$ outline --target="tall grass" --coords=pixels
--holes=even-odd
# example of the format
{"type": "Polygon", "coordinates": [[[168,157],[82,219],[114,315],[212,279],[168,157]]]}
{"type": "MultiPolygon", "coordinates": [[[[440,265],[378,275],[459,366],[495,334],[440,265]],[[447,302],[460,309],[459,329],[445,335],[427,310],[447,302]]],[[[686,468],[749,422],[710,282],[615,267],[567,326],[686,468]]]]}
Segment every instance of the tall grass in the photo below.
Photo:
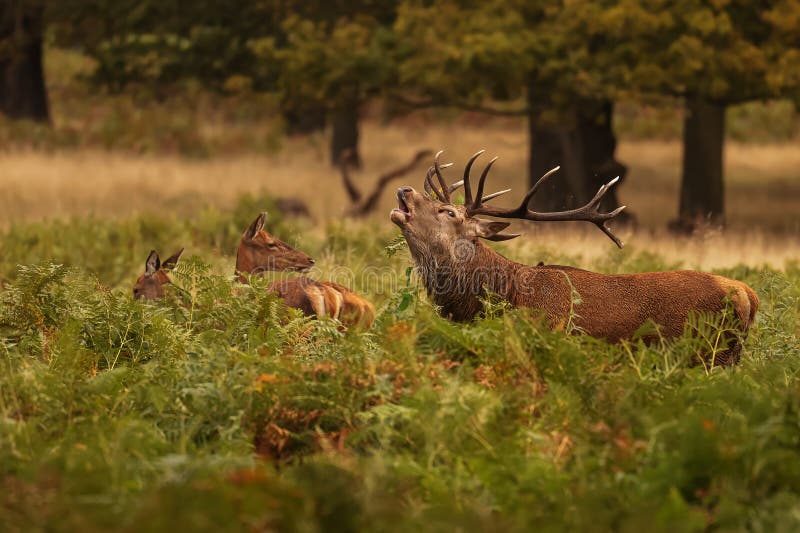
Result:
{"type": "MultiPolygon", "coordinates": [[[[321,259],[317,275],[327,276],[343,265],[357,272],[368,266],[393,273],[392,283],[372,284],[357,276],[354,284],[377,304],[378,318],[370,332],[341,331],[332,321],[313,321],[283,307],[257,279],[250,288],[233,284],[231,255],[240,231],[268,199],[250,197],[225,216],[212,209],[180,220],[167,214],[115,219],[78,217],[65,223],[16,224],[0,235],[0,274],[6,281],[0,304],[0,528],[6,531],[57,530],[412,530],[615,530],[796,529],[800,489],[800,347],[800,267],[790,262],[777,269],[745,264],[717,271],[746,281],[758,291],[762,306],[738,368],[707,368],[692,363],[704,340],[690,333],[675,341],[646,346],[637,340],[618,345],[548,330],[533,312],[495,307],[473,324],[454,324],[439,317],[408,270],[411,260],[391,229],[375,231],[375,225],[334,225],[299,239],[295,228],[276,218],[271,229],[321,259]],[[151,246],[170,254],[173,247],[189,244],[188,258],[179,263],[165,301],[146,303],[132,300],[129,289],[151,246]]],[[[503,248],[521,261],[544,256],[606,271],[626,272],[675,266],[673,261],[652,253],[607,251],[593,258],[565,255],[560,249],[529,245],[503,248]]]]}

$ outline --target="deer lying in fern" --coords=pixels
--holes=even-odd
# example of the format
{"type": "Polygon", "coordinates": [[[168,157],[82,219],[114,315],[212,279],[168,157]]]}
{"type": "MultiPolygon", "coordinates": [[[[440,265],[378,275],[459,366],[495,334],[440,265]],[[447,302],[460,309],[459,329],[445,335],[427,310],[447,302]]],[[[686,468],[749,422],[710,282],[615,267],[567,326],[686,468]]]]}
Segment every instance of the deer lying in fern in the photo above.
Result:
{"type": "Polygon", "coordinates": [[[465,168],[463,180],[448,187],[443,175],[438,153],[425,178],[423,194],[407,186],[397,190],[398,206],[389,217],[402,231],[427,291],[446,317],[459,321],[470,320],[481,311],[483,296],[490,292],[513,305],[541,310],[552,327],[564,326],[571,318],[579,331],[613,342],[631,338],[647,321],[653,321],[665,338],[681,335],[690,313],[722,312],[730,300],[739,334],[727,339],[727,349],[715,355],[715,364],[729,364],[738,362],[742,339],[753,322],[758,306],[758,296],[744,283],[717,275],[688,270],[615,275],[607,275],[565,266],[529,266],[510,260],[483,244],[481,240],[504,241],[520,235],[500,233],[511,223],[482,219],[477,216],[538,221],[585,221],[593,223],[619,246],[624,245],[605,224],[623,210],[624,206],[608,213],[598,212],[599,202],[616,180],[604,185],[590,202],[579,208],[561,212],[534,212],[527,207],[539,188],[559,167],[547,173],[531,188],[516,208],[506,209],[489,206],[485,203],[508,190],[484,196],[486,178],[496,158],[491,160],[482,172],[474,196],[470,181],[470,170],[481,151],[472,156],[465,168]],[[466,205],[454,205],[449,195],[463,184],[466,205]],[[573,290],[580,296],[577,304],[573,290]]]}
{"type": "MultiPolygon", "coordinates": [[[[303,276],[274,281],[270,284],[268,290],[275,292],[288,306],[302,310],[305,315],[321,317],[325,316],[340,320],[343,325],[369,328],[374,320],[374,308],[370,302],[353,291],[339,284],[327,281],[317,281],[303,276]]],[[[293,248],[264,230],[265,213],[261,213],[243,233],[237,253],[236,266],[236,273],[240,282],[247,283],[247,274],[262,274],[267,271],[290,271],[305,272],[313,266],[314,260],[304,253],[293,248]]]]}
{"type": "Polygon", "coordinates": [[[164,297],[164,287],[171,282],[168,272],[174,269],[184,250],[182,247],[180,250],[167,259],[162,263],[157,252],[153,249],[148,256],[145,266],[145,272],[137,280],[133,288],[133,294],[136,299],[151,300],[159,299],[164,297]]]}
{"type": "MultiPolygon", "coordinates": [[[[347,326],[369,329],[374,321],[374,308],[370,302],[351,290],[337,283],[326,281],[317,281],[303,276],[273,281],[267,289],[277,294],[287,306],[298,309],[308,316],[335,318],[347,326]]],[[[244,284],[249,281],[247,275],[259,275],[268,271],[305,272],[314,265],[314,260],[304,253],[295,249],[264,230],[265,213],[261,213],[250,225],[242,235],[237,253],[236,266],[237,279],[244,284]]],[[[183,249],[162,263],[154,249],[147,258],[145,273],[138,278],[133,290],[135,299],[156,300],[164,297],[164,287],[170,283],[168,272],[174,268],[183,250],[183,249]]]]}

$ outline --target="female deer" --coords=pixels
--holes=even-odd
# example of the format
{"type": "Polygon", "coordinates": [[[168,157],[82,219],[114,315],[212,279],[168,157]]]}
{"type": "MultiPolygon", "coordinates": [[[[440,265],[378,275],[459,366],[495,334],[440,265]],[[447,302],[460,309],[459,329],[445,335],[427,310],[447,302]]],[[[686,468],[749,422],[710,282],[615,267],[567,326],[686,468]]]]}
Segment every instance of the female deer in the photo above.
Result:
{"type": "Polygon", "coordinates": [[[164,286],[171,283],[168,272],[174,269],[184,250],[183,248],[161,263],[158,253],[153,249],[146,260],[145,271],[137,280],[133,288],[134,298],[146,300],[156,300],[164,297],[164,286]]]}
{"type": "MultiPolygon", "coordinates": [[[[339,284],[327,281],[317,281],[301,276],[274,281],[267,289],[276,293],[288,306],[302,310],[306,315],[319,317],[326,316],[340,320],[344,325],[368,328],[372,325],[375,316],[374,308],[370,302],[353,291],[339,284]]],[[[243,233],[237,253],[236,272],[239,281],[247,283],[246,274],[262,274],[267,271],[290,271],[305,272],[313,266],[314,260],[304,253],[293,248],[264,230],[266,213],[261,213],[243,233]]]]}
{"type": "MultiPolygon", "coordinates": [[[[339,284],[326,281],[317,281],[301,276],[274,281],[268,286],[268,290],[277,294],[287,306],[299,309],[308,316],[327,317],[339,320],[346,326],[368,329],[374,321],[374,308],[370,302],[353,291],[339,284]]],[[[261,213],[243,233],[237,252],[236,273],[238,280],[243,283],[249,282],[246,274],[259,275],[267,271],[305,272],[314,265],[314,260],[304,253],[293,248],[264,230],[265,213],[261,213]]],[[[183,250],[182,249],[162,264],[154,249],[147,258],[145,273],[138,278],[133,290],[135,298],[152,300],[164,298],[164,286],[170,282],[167,272],[174,268],[183,250]]]]}

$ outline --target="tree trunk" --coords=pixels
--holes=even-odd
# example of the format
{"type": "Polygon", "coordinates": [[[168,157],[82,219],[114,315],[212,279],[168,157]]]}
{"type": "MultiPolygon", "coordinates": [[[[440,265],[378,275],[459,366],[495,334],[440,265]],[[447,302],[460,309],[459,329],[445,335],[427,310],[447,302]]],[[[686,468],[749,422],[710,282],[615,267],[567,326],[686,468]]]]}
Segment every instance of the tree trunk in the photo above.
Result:
{"type": "MultiPolygon", "coordinates": [[[[560,119],[548,118],[544,112],[552,110],[542,106],[543,99],[530,101],[529,132],[530,151],[529,162],[529,178],[532,185],[545,173],[557,165],[561,166],[559,173],[551,177],[533,198],[532,207],[537,210],[552,211],[575,208],[588,202],[602,185],[617,176],[624,180],[627,168],[615,159],[616,140],[613,130],[613,103],[608,101],[586,101],[577,103],[569,110],[559,113],[560,119]]],[[[613,189],[606,194],[601,205],[602,210],[609,211],[619,206],[616,191],[613,189]]],[[[619,215],[621,220],[630,219],[619,215]]]]}
{"type": "Polygon", "coordinates": [[[573,126],[563,123],[554,124],[538,110],[534,110],[529,116],[529,178],[532,186],[541,176],[556,166],[560,166],[561,170],[553,176],[541,187],[532,201],[532,208],[542,211],[556,211],[575,207],[586,196],[587,186],[585,182],[586,174],[583,164],[583,149],[581,140],[573,126]]]}
{"type": "Polygon", "coordinates": [[[333,127],[331,143],[331,164],[338,165],[343,154],[347,156],[349,166],[356,168],[361,168],[361,157],[358,149],[359,135],[359,107],[356,101],[352,101],[349,105],[342,106],[334,111],[333,116],[333,127]]]}
{"type": "Polygon", "coordinates": [[[686,102],[686,115],[683,134],[683,162],[679,213],[678,220],[670,224],[672,228],[681,231],[690,232],[707,225],[722,225],[724,221],[723,155],[725,106],[709,102],[701,98],[688,98],[686,102]]]}
{"type": "Polygon", "coordinates": [[[324,106],[310,106],[302,108],[294,107],[290,102],[286,102],[282,105],[283,111],[283,116],[286,126],[286,133],[289,135],[306,135],[324,129],[326,124],[326,117],[327,113],[324,106]]]}
{"type": "MultiPolygon", "coordinates": [[[[594,196],[599,188],[618,176],[621,180],[605,194],[600,204],[600,210],[605,212],[614,210],[620,205],[617,193],[618,188],[625,180],[627,172],[627,167],[615,159],[615,154],[617,142],[613,129],[613,101],[597,101],[595,102],[585,102],[579,106],[579,111],[577,119],[579,134],[583,141],[584,151],[583,155],[585,168],[588,173],[587,182],[589,189],[587,193],[587,200],[594,196]]],[[[633,222],[633,216],[629,211],[623,211],[615,220],[619,222],[633,222]]]]}
{"type": "Polygon", "coordinates": [[[50,117],[43,68],[44,5],[40,2],[17,0],[7,0],[7,4],[0,11],[0,77],[0,112],[13,119],[27,119],[49,123],[50,117]]]}

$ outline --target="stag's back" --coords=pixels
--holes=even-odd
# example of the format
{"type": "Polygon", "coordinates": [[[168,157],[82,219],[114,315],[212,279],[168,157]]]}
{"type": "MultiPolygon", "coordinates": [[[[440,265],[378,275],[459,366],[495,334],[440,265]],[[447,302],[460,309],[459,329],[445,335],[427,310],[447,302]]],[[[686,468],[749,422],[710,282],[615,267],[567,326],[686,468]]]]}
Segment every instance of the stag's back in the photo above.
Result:
{"type": "Polygon", "coordinates": [[[662,335],[669,338],[681,335],[689,313],[703,312],[718,313],[730,302],[736,317],[736,325],[742,333],[746,332],[754,321],[759,302],[756,293],[744,283],[717,275],[693,271],[654,272],[633,274],[607,275],[574,268],[550,267],[521,267],[516,280],[515,289],[512,293],[512,304],[541,309],[555,326],[563,325],[572,317],[576,326],[588,334],[614,342],[631,337],[643,325],[650,320],[659,326],[662,335]]]}

